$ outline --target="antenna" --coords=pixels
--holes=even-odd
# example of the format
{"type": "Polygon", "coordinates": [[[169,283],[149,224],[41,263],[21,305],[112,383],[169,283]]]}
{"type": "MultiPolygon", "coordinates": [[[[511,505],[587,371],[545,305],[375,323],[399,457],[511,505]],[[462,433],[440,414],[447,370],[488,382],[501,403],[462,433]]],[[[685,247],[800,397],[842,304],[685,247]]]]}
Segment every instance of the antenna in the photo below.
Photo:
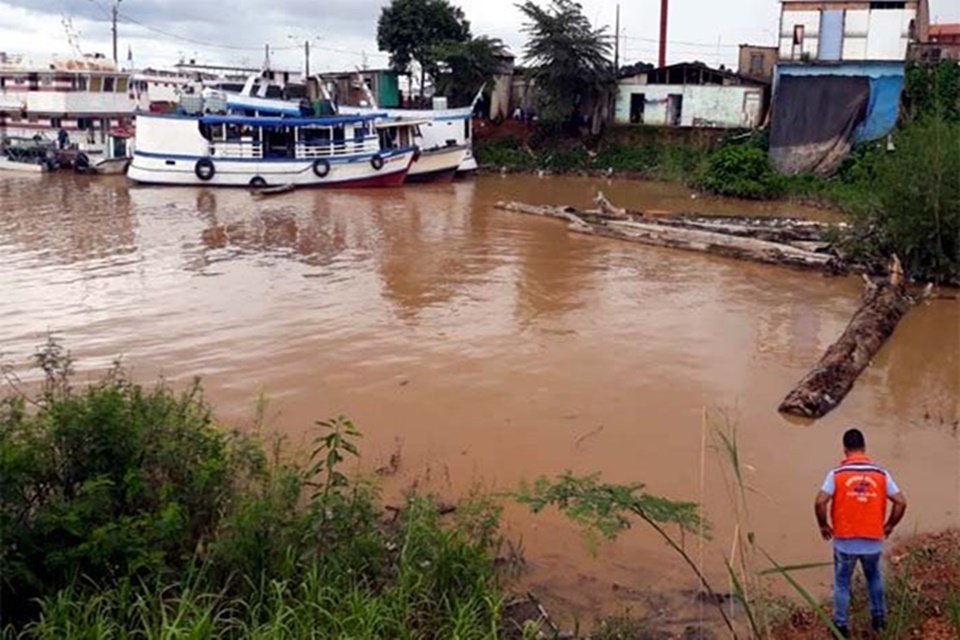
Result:
{"type": "Polygon", "coordinates": [[[81,49],[79,45],[79,34],[73,26],[72,19],[63,14],[61,16],[61,23],[65,31],[68,43],[70,46],[72,51],[79,59],[84,57],[81,49]]]}

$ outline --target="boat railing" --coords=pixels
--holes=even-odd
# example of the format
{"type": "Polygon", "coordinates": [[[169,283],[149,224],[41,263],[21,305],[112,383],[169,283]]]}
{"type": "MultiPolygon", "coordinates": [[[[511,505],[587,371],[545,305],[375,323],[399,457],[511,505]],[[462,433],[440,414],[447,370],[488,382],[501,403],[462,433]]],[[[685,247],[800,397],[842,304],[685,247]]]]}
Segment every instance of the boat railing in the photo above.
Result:
{"type": "Polygon", "coordinates": [[[380,149],[379,141],[374,138],[363,141],[347,141],[334,143],[312,142],[299,142],[296,146],[296,157],[301,158],[308,158],[335,157],[377,153],[380,149]]]}
{"type": "Polygon", "coordinates": [[[211,148],[211,155],[216,157],[227,158],[263,158],[262,145],[260,142],[246,141],[230,141],[218,143],[211,148]]]}

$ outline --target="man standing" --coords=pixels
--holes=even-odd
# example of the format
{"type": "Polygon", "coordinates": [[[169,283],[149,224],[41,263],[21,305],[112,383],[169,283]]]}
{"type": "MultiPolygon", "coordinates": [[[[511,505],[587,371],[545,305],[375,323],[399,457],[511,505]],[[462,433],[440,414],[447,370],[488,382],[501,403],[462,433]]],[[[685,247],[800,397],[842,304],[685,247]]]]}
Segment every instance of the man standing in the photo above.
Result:
{"type": "Polygon", "coordinates": [[[874,631],[882,631],[886,624],[886,612],[883,583],[880,568],[884,539],[888,537],[903,517],[906,509],[906,500],[889,472],[875,463],[867,456],[864,436],[859,429],[850,429],[843,435],[844,458],[840,465],[828,473],[815,502],[815,512],[823,540],[834,540],[834,624],[845,637],[849,637],[848,617],[851,578],[858,561],[862,566],[867,583],[874,631]],[[887,500],[894,504],[887,518],[887,500]],[[829,522],[826,507],[832,502],[829,522]]]}

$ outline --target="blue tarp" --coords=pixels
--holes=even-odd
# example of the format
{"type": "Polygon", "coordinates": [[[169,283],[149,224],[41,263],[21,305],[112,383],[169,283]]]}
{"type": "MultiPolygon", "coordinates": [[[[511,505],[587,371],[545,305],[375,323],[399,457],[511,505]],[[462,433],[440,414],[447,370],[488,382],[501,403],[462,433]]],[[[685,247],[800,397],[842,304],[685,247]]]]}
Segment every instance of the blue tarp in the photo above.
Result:
{"type": "Polygon", "coordinates": [[[899,109],[904,82],[903,75],[870,77],[870,97],[866,119],[860,125],[854,133],[854,142],[865,142],[882,138],[889,134],[894,128],[898,119],[899,109]]]}

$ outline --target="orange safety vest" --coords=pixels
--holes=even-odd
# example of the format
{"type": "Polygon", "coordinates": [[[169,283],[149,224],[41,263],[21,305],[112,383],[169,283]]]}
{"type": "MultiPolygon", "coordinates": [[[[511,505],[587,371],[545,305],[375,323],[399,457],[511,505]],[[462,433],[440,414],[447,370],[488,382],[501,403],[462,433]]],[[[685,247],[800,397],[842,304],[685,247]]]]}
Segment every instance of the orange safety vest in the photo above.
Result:
{"type": "Polygon", "coordinates": [[[861,454],[854,454],[843,460],[840,466],[834,469],[835,490],[832,503],[832,519],[835,539],[861,538],[880,540],[884,539],[884,526],[887,504],[887,475],[885,470],[874,463],[868,456],[861,454]]]}

